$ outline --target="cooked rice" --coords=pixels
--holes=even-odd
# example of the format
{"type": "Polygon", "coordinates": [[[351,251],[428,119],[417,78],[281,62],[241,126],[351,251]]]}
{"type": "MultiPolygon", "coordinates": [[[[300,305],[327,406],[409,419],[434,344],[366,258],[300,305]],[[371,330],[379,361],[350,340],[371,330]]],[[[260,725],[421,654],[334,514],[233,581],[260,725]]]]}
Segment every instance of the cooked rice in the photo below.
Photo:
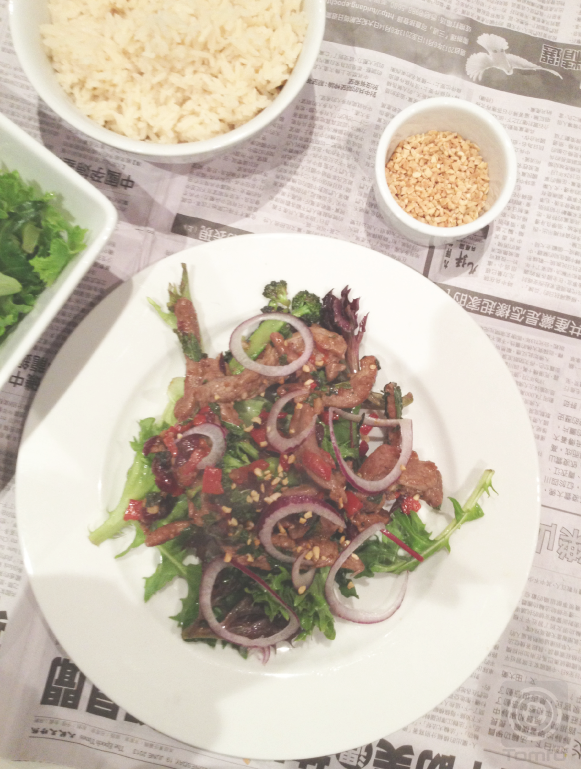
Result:
{"type": "Polygon", "coordinates": [[[191,142],[210,138],[227,132],[253,118],[275,98],[291,73],[301,50],[307,23],[299,0],[124,0],[48,0],[52,23],[41,26],[41,33],[59,82],[83,113],[100,125],[133,139],[164,143],[191,142]]]}

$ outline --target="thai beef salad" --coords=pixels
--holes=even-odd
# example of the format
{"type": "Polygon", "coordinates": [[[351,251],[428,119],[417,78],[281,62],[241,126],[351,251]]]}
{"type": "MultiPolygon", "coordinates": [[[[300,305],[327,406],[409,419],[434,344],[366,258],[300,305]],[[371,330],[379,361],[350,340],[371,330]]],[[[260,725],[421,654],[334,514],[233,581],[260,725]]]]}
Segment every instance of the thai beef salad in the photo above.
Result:
{"type": "Polygon", "coordinates": [[[434,553],[449,548],[450,536],[464,523],[483,516],[478,500],[492,488],[492,470],[485,471],[464,507],[452,498],[454,518],[438,535],[432,537],[418,514],[422,501],[438,511],[443,500],[442,477],[436,465],[413,450],[412,420],[403,413],[414,399],[393,382],[375,390],[380,363],[372,353],[360,357],[367,316],[359,320],[359,299],[350,299],[350,288],[320,298],[304,289],[290,299],[285,280],[271,282],[264,290],[268,306],[232,331],[229,350],[213,358],[205,355],[184,264],[180,285],[170,285],[167,312],[151,299],[151,303],[177,335],[185,357],[185,375],[170,382],[168,404],[161,418],[142,419],[139,434],[131,444],[135,454],[119,504],[89,537],[96,545],[132,526],[135,538],[121,555],[138,546],[157,547],[161,558],[155,572],[145,580],[145,601],[177,577],[186,580],[188,592],[175,619],[185,641],[232,644],[243,654],[260,649],[264,662],[278,642],[304,640],[318,628],[329,640],[335,637],[334,618],[372,624],[389,618],[403,602],[409,572],[434,553]],[[369,611],[356,607],[358,580],[385,572],[399,575],[397,589],[381,609],[369,611]]]}

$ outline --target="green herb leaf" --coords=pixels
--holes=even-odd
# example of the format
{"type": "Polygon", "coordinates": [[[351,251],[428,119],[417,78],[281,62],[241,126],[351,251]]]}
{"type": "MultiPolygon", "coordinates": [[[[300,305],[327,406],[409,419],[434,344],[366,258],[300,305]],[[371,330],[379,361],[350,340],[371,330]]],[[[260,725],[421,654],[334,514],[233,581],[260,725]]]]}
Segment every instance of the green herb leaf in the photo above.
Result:
{"type": "Polygon", "coordinates": [[[17,292],[21,291],[22,287],[21,283],[16,279],[6,275],[0,273],[0,296],[5,296],[17,293],[17,292]]]}
{"type": "Polygon", "coordinates": [[[16,171],[0,174],[0,296],[13,295],[14,302],[0,306],[0,339],[13,328],[24,314],[30,311],[37,296],[48,286],[52,284],[71,259],[84,248],[86,231],[69,223],[54,203],[54,196],[50,193],[37,192],[33,187],[25,184],[16,171]]]}

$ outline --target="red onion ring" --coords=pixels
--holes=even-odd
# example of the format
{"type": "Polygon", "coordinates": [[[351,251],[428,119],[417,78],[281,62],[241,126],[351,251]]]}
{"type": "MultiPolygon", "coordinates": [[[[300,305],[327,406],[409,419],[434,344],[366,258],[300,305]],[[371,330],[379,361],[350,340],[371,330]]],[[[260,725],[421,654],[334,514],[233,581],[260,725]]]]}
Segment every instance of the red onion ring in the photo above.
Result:
{"type": "Polygon", "coordinates": [[[345,606],[341,601],[337,593],[337,587],[335,581],[335,576],[342,565],[361,544],[381,530],[385,524],[379,522],[372,525],[359,534],[339,556],[331,568],[325,584],[325,595],[332,612],[343,619],[362,624],[371,624],[381,622],[392,616],[402,604],[407,588],[408,572],[403,572],[401,582],[400,591],[390,605],[384,610],[377,612],[372,612],[345,606]]]}
{"type": "Polygon", "coordinates": [[[210,466],[214,466],[223,455],[226,449],[226,443],[223,430],[217,425],[210,423],[206,423],[192,428],[183,433],[181,440],[189,435],[198,434],[209,438],[212,443],[212,447],[210,453],[206,456],[198,463],[197,468],[200,470],[210,466]]]}
{"type": "Polygon", "coordinates": [[[272,647],[269,646],[265,647],[249,647],[249,651],[257,654],[260,658],[263,665],[265,665],[269,661],[271,648],[272,647]]]}
{"type": "MultiPolygon", "coordinates": [[[[363,418],[373,420],[374,423],[381,422],[383,426],[400,426],[402,439],[400,455],[393,469],[383,478],[373,481],[364,480],[352,470],[342,457],[334,431],[333,420],[333,415],[337,410],[331,407],[328,412],[328,422],[331,440],[339,467],[342,473],[356,489],[367,494],[375,494],[385,490],[398,479],[402,472],[402,468],[409,461],[413,448],[413,436],[412,421],[408,419],[391,420],[385,419],[375,419],[371,417],[363,418]]],[[[359,416],[350,414],[349,417],[359,416]]]]}
{"type": "Polygon", "coordinates": [[[214,633],[221,639],[240,646],[261,648],[268,647],[293,636],[301,627],[296,613],[259,577],[247,568],[233,562],[227,563],[219,556],[209,564],[204,571],[201,582],[199,596],[200,609],[204,618],[214,633]],[[253,579],[271,594],[289,614],[289,623],[284,629],[268,637],[253,639],[228,631],[219,623],[214,614],[212,606],[212,591],[216,578],[221,571],[230,566],[237,568],[248,576],[253,579]]]}
{"type": "Polygon", "coordinates": [[[308,437],[315,427],[317,416],[314,414],[311,424],[301,432],[291,437],[285,437],[281,435],[278,429],[277,424],[278,417],[285,405],[294,398],[298,396],[308,395],[311,391],[306,388],[295,390],[288,393],[277,400],[270,411],[266,424],[266,437],[271,446],[278,451],[282,453],[286,452],[302,443],[308,437]]]}
{"type": "Polygon", "coordinates": [[[295,560],[291,572],[292,581],[294,586],[297,590],[303,586],[308,589],[312,583],[317,569],[313,566],[305,572],[301,573],[300,568],[307,552],[302,552],[295,560]]]}
{"type": "Polygon", "coordinates": [[[309,360],[314,348],[314,342],[312,334],[308,326],[302,321],[291,314],[283,313],[265,313],[251,318],[238,325],[231,334],[230,341],[230,350],[235,359],[246,368],[262,375],[272,377],[286,377],[299,369],[309,360]],[[294,327],[300,334],[304,342],[304,351],[294,362],[281,366],[268,366],[252,360],[246,353],[242,345],[242,339],[245,331],[263,320],[276,320],[283,321],[294,327]]]}
{"type": "Polygon", "coordinates": [[[266,551],[275,558],[287,563],[294,563],[296,556],[287,555],[278,550],[272,542],[272,533],[275,525],[281,520],[291,514],[310,511],[329,520],[340,528],[345,528],[345,522],[333,507],[313,496],[301,495],[295,495],[280,499],[270,505],[262,514],[258,524],[259,538],[266,551]]]}

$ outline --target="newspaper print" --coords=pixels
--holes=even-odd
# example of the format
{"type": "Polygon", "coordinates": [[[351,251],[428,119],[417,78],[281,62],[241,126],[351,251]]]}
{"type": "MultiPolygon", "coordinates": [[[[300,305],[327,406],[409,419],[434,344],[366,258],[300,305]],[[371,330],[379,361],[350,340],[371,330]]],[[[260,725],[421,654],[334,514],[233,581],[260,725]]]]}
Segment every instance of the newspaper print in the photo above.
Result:
{"type": "Polygon", "coordinates": [[[21,362],[0,394],[0,755],[8,758],[47,761],[78,767],[176,766],[188,769],[239,766],[336,769],[340,767],[422,769],[524,766],[581,767],[581,664],[577,658],[581,633],[581,509],[579,505],[581,445],[580,251],[581,127],[581,5],[558,0],[498,3],[444,0],[412,5],[384,0],[328,0],[326,37],[316,67],[295,105],[257,139],[226,157],[202,165],[170,167],[137,161],[78,136],[36,98],[12,51],[5,1],[0,15],[0,109],[113,200],[121,219],[112,241],[43,338],[21,362]],[[515,378],[528,408],[540,455],[543,509],[535,562],[523,597],[505,634],[471,677],[441,705],[400,732],[340,754],[285,762],[263,762],[215,756],[175,742],[139,723],[89,681],[52,636],[29,593],[18,546],[14,504],[14,469],[26,411],[55,353],[85,314],[109,291],[147,265],[190,245],[249,232],[319,233],[364,244],[423,273],[471,313],[496,346],[515,378]],[[511,135],[519,160],[519,183],[506,213],[490,227],[464,242],[430,250],[401,240],[380,218],[370,183],[375,147],[385,123],[407,104],[432,95],[458,96],[484,106],[501,120],[511,135]]]}

